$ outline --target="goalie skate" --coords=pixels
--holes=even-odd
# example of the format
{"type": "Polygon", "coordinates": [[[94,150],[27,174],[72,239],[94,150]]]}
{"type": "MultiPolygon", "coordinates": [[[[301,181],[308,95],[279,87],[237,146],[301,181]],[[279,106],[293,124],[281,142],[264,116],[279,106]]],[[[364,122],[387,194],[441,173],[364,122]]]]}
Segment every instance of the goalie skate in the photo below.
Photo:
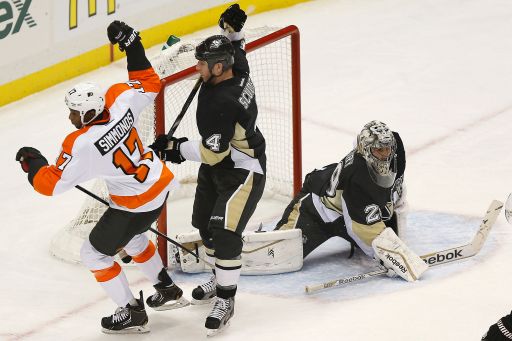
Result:
{"type": "Polygon", "coordinates": [[[102,332],[109,334],[125,334],[146,333],[150,331],[147,327],[148,317],[145,310],[142,292],[140,290],[140,299],[137,299],[138,305],[132,306],[128,303],[126,307],[121,307],[117,308],[114,314],[110,316],[102,318],[101,322],[102,328],[102,332]]]}
{"type": "Polygon", "coordinates": [[[211,312],[207,318],[205,324],[207,331],[207,337],[215,336],[229,326],[231,317],[234,315],[234,297],[226,299],[220,298],[218,297],[215,302],[214,306],[211,312]]]}
{"type": "Polygon", "coordinates": [[[176,309],[188,306],[190,303],[187,299],[183,297],[183,291],[177,286],[173,283],[171,285],[165,286],[160,283],[155,285],[156,293],[150,296],[146,301],[147,305],[155,310],[160,311],[176,309]]]}

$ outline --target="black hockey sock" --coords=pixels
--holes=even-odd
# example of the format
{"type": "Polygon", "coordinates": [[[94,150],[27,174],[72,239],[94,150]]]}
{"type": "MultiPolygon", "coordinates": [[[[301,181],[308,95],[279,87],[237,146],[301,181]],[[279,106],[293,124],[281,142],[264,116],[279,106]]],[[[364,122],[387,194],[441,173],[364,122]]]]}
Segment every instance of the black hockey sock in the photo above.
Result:
{"type": "Polygon", "coordinates": [[[173,284],[173,282],[171,278],[164,267],[162,269],[158,275],[158,280],[161,282],[156,285],[160,286],[169,286],[173,284]]]}
{"type": "Polygon", "coordinates": [[[217,285],[216,290],[217,297],[225,299],[228,299],[235,296],[236,295],[237,287],[236,285],[229,286],[225,287],[226,286],[221,286],[217,285]]]}

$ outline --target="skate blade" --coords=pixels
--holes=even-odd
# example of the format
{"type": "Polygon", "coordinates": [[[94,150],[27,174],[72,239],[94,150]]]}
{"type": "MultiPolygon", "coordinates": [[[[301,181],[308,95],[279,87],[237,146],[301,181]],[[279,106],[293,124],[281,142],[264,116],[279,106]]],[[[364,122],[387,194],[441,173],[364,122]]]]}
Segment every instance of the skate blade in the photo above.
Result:
{"type": "Polygon", "coordinates": [[[127,328],[120,330],[111,330],[103,328],[102,327],[102,332],[106,334],[139,334],[146,333],[150,332],[150,329],[145,325],[143,326],[135,326],[127,328]]]}
{"type": "Polygon", "coordinates": [[[151,308],[157,311],[161,311],[177,309],[185,307],[189,305],[190,305],[190,303],[186,298],[182,297],[181,297],[176,301],[169,302],[161,306],[151,308]]]}
{"type": "Polygon", "coordinates": [[[193,298],[192,299],[190,302],[191,305],[204,305],[212,303],[216,298],[216,296],[215,296],[205,300],[197,300],[193,298]]]}
{"type": "Polygon", "coordinates": [[[212,337],[217,335],[225,330],[230,324],[230,320],[228,320],[224,325],[220,324],[222,325],[217,329],[208,329],[207,327],[207,337],[212,337]]]}

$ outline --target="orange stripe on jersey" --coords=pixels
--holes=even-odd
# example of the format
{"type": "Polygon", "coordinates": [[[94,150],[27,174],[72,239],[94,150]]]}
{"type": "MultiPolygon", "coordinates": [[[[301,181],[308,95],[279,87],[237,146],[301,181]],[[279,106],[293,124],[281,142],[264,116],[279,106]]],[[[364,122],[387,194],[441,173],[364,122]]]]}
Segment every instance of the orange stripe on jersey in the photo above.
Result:
{"type": "Polygon", "coordinates": [[[58,181],[61,179],[62,171],[57,168],[57,167],[53,165],[40,168],[34,177],[33,182],[33,186],[35,190],[41,194],[48,196],[52,196],[55,187],[58,181]]]}
{"type": "Polygon", "coordinates": [[[56,163],[57,166],[53,165],[40,168],[34,177],[33,182],[33,186],[36,191],[44,195],[51,196],[53,195],[53,192],[56,185],[61,178],[63,171],[59,168],[65,160],[61,160],[64,153],[72,156],[71,152],[73,148],[74,143],[78,137],[88,131],[90,127],[86,126],[72,133],[67,136],[62,144],[62,151],[56,163]]]}
{"type": "Polygon", "coordinates": [[[105,108],[110,109],[119,95],[123,93],[124,91],[132,89],[128,84],[124,83],[119,83],[112,85],[108,90],[105,97],[105,108]]]}
{"type": "Polygon", "coordinates": [[[147,247],[144,251],[137,255],[136,256],[132,256],[133,261],[137,263],[143,263],[147,261],[154,255],[156,251],[156,247],[152,241],[149,241],[149,243],[147,247]]]}
{"type": "Polygon", "coordinates": [[[159,76],[155,72],[153,68],[148,68],[150,69],[135,71],[130,71],[129,76],[130,80],[136,80],[140,81],[142,86],[146,92],[153,92],[157,93],[160,91],[161,85],[159,76]]]}
{"type": "Polygon", "coordinates": [[[158,181],[153,184],[147,191],[143,193],[138,195],[128,196],[124,196],[110,195],[110,197],[117,205],[127,207],[125,208],[133,209],[137,208],[149,202],[158,196],[168,185],[174,177],[173,173],[164,165],[163,166],[162,172],[158,181]]]}
{"type": "Polygon", "coordinates": [[[74,132],[69,134],[65,139],[62,145],[62,150],[66,153],[72,155],[71,152],[73,148],[74,143],[78,137],[87,132],[90,128],[90,126],[85,126],[74,132]]]}
{"type": "Polygon", "coordinates": [[[105,269],[99,270],[91,270],[95,277],[98,282],[105,282],[110,280],[116,277],[121,273],[121,269],[120,265],[116,262],[115,261],[113,266],[105,269]]]}
{"type": "Polygon", "coordinates": [[[125,90],[144,88],[143,92],[150,92],[159,93],[161,86],[160,79],[152,67],[144,70],[134,71],[129,72],[129,76],[130,80],[128,83],[120,83],[112,85],[108,90],[105,97],[105,105],[107,109],[111,108],[118,96],[122,94],[125,90]],[[140,82],[140,84],[136,82],[140,82]]]}

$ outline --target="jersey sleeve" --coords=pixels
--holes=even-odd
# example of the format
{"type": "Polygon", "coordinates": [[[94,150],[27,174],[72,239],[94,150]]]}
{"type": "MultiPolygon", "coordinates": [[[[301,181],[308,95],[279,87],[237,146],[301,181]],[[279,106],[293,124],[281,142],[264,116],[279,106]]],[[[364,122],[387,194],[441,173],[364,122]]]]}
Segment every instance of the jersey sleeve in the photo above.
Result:
{"type": "Polygon", "coordinates": [[[89,128],[83,128],[67,136],[62,145],[61,151],[55,164],[40,168],[34,177],[33,182],[34,189],[41,194],[49,196],[60,194],[72,188],[78,184],[89,180],[93,177],[90,174],[90,151],[81,148],[77,140],[81,134],[85,132],[89,128]]]}
{"type": "Polygon", "coordinates": [[[239,107],[232,103],[219,101],[210,106],[211,110],[205,120],[200,122],[199,130],[202,138],[200,142],[194,141],[188,141],[182,144],[180,150],[183,156],[188,160],[199,161],[206,164],[214,165],[220,162],[230,154],[230,143],[235,133],[235,120],[239,107]]]}
{"type": "Polygon", "coordinates": [[[241,39],[243,40],[233,41],[232,40],[232,44],[235,52],[233,70],[234,74],[240,77],[248,76],[250,72],[250,68],[246,56],[246,51],[244,50],[245,46],[245,40],[241,39]]]}
{"type": "Polygon", "coordinates": [[[161,87],[160,79],[151,66],[149,69],[128,72],[130,80],[124,83],[118,83],[111,86],[106,93],[106,108],[111,111],[119,108],[120,110],[129,108],[137,119],[144,108],[145,109],[149,104],[153,103],[161,87]]]}

